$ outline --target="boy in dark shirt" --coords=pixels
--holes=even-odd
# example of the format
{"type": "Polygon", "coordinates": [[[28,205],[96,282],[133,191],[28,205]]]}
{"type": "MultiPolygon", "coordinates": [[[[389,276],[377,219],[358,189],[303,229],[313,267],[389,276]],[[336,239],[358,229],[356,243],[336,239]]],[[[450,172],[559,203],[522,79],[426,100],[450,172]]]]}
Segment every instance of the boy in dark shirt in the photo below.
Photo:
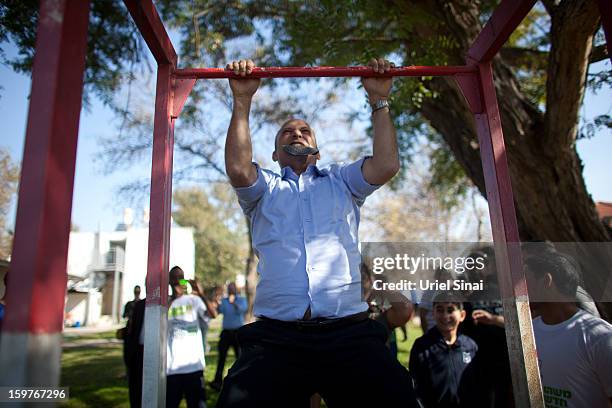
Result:
{"type": "Polygon", "coordinates": [[[440,293],[433,300],[433,315],[436,325],[429,330],[415,342],[410,354],[409,367],[417,395],[426,408],[435,407],[442,408],[461,407],[461,396],[468,392],[470,380],[465,379],[468,375],[466,370],[475,356],[478,348],[475,342],[470,338],[458,332],[459,324],[465,319],[466,315],[462,302],[457,300],[457,295],[446,293],[440,293]]]}

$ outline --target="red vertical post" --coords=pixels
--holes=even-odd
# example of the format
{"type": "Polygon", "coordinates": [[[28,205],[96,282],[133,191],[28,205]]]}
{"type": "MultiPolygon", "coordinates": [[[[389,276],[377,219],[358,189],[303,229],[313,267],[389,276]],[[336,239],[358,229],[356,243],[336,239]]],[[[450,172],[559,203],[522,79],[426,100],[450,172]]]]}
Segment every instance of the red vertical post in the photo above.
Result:
{"type": "Polygon", "coordinates": [[[509,352],[515,403],[517,407],[544,407],[544,403],[540,379],[525,277],[522,266],[519,234],[507,161],[500,116],[496,96],[491,62],[478,64],[482,112],[474,112],[479,141],[493,236],[495,244],[497,271],[504,312],[506,338],[509,352]]]}
{"type": "Polygon", "coordinates": [[[158,65],[153,140],[153,150],[151,182],[148,256],[146,286],[145,333],[142,402],[145,407],[165,407],[166,375],[167,314],[168,308],[168,278],[171,218],[172,177],[174,134],[174,127],[172,115],[172,66],[168,64],[158,65]]]}
{"type": "Polygon", "coordinates": [[[66,271],[76,153],[86,54],[89,0],[41,0],[35,53],[32,72],[32,84],[18,201],[14,244],[8,280],[6,314],[0,346],[0,384],[13,386],[58,385],[60,372],[61,339],[67,278],[66,271]]]}

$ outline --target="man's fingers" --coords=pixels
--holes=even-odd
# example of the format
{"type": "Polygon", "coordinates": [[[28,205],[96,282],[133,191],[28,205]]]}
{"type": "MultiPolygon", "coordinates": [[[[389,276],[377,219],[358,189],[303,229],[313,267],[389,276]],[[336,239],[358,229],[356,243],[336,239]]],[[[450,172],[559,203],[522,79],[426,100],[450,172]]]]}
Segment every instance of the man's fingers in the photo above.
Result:
{"type": "Polygon", "coordinates": [[[373,68],[374,71],[377,71],[378,65],[377,59],[373,58],[369,61],[368,65],[373,68]]]}
{"type": "Polygon", "coordinates": [[[384,62],[384,69],[385,73],[387,70],[388,72],[391,67],[390,61],[386,60],[384,62]]]}
{"type": "Polygon", "coordinates": [[[379,58],[377,62],[378,62],[378,72],[380,73],[384,73],[385,69],[385,60],[383,58],[379,58]]]}
{"type": "Polygon", "coordinates": [[[253,61],[251,60],[247,60],[246,62],[246,66],[247,74],[250,74],[255,65],[253,61]]]}
{"type": "Polygon", "coordinates": [[[240,60],[239,65],[240,70],[240,74],[241,76],[245,76],[246,74],[246,61],[244,60],[240,60]]]}

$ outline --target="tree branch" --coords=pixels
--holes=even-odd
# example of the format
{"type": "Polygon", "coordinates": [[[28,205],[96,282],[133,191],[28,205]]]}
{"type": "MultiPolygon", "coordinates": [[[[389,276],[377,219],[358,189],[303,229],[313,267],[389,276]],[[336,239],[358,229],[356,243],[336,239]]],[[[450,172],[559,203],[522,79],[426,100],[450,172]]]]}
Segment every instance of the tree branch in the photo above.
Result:
{"type": "Polygon", "coordinates": [[[602,44],[593,48],[589,59],[589,63],[594,63],[599,62],[608,58],[609,58],[609,52],[606,44],[602,44]]]}
{"type": "Polygon", "coordinates": [[[572,146],[577,136],[579,111],[584,94],[586,82],[586,76],[593,43],[593,37],[600,18],[597,2],[586,0],[574,0],[561,3],[557,8],[551,20],[551,46],[548,67],[546,89],[547,93],[546,102],[545,127],[543,142],[548,153],[552,155],[556,152],[565,150],[572,146]]]}
{"type": "Polygon", "coordinates": [[[513,67],[519,67],[531,70],[544,70],[547,68],[548,58],[548,52],[533,49],[517,47],[503,47],[500,51],[502,59],[513,67]]]}

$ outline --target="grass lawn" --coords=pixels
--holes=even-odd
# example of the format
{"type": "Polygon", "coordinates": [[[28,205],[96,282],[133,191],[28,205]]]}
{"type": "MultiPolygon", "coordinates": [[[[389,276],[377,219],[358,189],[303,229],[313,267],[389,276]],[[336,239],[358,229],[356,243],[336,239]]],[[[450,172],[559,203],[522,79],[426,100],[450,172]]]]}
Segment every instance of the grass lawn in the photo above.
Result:
{"type": "MultiPolygon", "coordinates": [[[[78,347],[63,350],[62,357],[62,367],[61,386],[69,386],[70,400],[59,406],[72,408],[83,407],[129,407],[128,388],[122,356],[122,344],[110,343],[101,345],[78,347]]],[[[206,366],[205,373],[207,398],[207,406],[211,408],[216,405],[218,393],[209,387],[208,383],[213,379],[217,362],[217,346],[220,330],[221,317],[212,322],[207,338],[212,350],[206,355],[206,366]]],[[[409,352],[415,339],[421,335],[420,327],[409,324],[408,341],[402,342],[402,333],[397,329],[398,345],[398,360],[407,367],[409,352]]],[[[115,335],[113,331],[77,337],[73,335],[64,337],[65,341],[75,342],[94,339],[98,340],[113,339],[115,335]]],[[[225,368],[226,372],[234,362],[233,352],[230,348],[225,368]]],[[[180,407],[187,407],[184,400],[180,407]]]]}

